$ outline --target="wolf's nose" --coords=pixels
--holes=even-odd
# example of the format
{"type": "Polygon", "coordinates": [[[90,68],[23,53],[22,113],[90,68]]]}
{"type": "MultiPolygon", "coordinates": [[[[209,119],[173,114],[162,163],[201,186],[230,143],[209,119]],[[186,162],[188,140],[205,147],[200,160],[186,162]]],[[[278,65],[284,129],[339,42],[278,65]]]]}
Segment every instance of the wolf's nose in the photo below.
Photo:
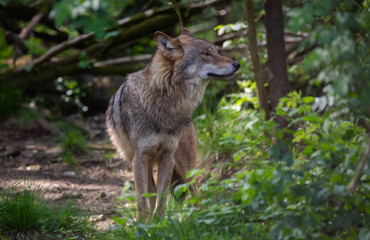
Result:
{"type": "Polygon", "coordinates": [[[232,63],[232,66],[237,69],[239,69],[240,65],[240,63],[235,61],[232,63]]]}

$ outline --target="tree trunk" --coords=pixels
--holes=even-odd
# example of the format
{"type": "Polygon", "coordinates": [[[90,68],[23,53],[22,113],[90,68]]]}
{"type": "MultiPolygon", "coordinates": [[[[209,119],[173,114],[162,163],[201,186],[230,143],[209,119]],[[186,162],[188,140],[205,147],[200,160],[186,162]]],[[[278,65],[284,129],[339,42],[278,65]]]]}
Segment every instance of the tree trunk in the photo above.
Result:
{"type": "Polygon", "coordinates": [[[246,11],[248,27],[248,33],[249,49],[252,61],[253,69],[254,74],[257,85],[258,96],[259,102],[259,111],[265,111],[265,117],[267,121],[269,118],[269,107],[267,102],[266,93],[264,85],[264,81],[262,71],[258,54],[258,48],[256,36],[256,31],[255,27],[254,14],[253,0],[246,0],[246,11]]]}
{"type": "Polygon", "coordinates": [[[282,9],[282,0],[266,0],[265,3],[266,20],[265,23],[266,27],[267,43],[268,58],[269,80],[269,99],[271,102],[272,109],[275,110],[278,104],[280,98],[284,97],[291,89],[288,79],[286,63],[286,56],[284,36],[284,21],[282,9]]]}

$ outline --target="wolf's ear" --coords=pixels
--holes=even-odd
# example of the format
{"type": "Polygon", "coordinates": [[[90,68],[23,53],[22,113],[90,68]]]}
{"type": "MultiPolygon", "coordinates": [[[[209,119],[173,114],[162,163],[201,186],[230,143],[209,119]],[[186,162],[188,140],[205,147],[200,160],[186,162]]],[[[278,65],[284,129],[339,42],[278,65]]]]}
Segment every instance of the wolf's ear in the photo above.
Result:
{"type": "Polygon", "coordinates": [[[188,29],[184,28],[183,28],[180,34],[181,35],[186,35],[192,37],[194,36],[192,34],[188,29]]]}
{"type": "Polygon", "coordinates": [[[159,50],[164,56],[171,60],[175,60],[180,58],[183,56],[184,52],[181,45],[181,42],[177,39],[172,38],[165,34],[161,32],[157,31],[154,35],[155,40],[159,50]]]}

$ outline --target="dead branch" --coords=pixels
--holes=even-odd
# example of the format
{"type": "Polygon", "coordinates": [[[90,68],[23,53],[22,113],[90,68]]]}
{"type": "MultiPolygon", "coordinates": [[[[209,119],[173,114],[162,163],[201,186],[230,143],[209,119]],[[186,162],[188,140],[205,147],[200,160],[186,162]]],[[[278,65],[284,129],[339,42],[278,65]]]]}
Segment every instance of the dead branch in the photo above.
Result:
{"type": "MultiPolygon", "coordinates": [[[[117,49],[129,42],[133,43],[138,39],[151,33],[158,29],[164,29],[174,25],[177,21],[177,16],[172,7],[168,7],[169,14],[157,14],[154,10],[151,17],[132,25],[131,23],[138,21],[133,18],[122,23],[125,27],[119,31],[117,35],[112,38],[108,38],[98,42],[94,40],[94,34],[84,34],[76,38],[61,43],[53,47],[41,56],[18,68],[9,70],[0,74],[0,81],[7,79],[12,79],[19,84],[20,87],[27,87],[31,88],[35,84],[54,79],[60,76],[70,75],[78,73],[85,73],[101,75],[105,74],[110,75],[114,74],[119,75],[137,70],[132,66],[122,66],[94,65],[95,62],[105,56],[111,56],[116,53],[117,49]],[[53,57],[62,52],[84,41],[89,41],[87,47],[80,49],[75,53],[66,57],[61,57],[58,61],[48,61],[53,57]],[[81,69],[78,64],[80,60],[81,52],[85,52],[91,60],[91,68],[81,69]]],[[[193,14],[203,10],[206,7],[218,2],[218,0],[210,0],[199,3],[180,4],[184,20],[193,14]]]]}
{"type": "Polygon", "coordinates": [[[26,68],[31,67],[35,67],[44,62],[48,60],[52,57],[56,55],[64,50],[69,48],[73,46],[86,40],[93,39],[94,34],[90,33],[91,34],[84,34],[80,36],[70,40],[61,43],[49,49],[46,53],[39,57],[33,60],[29,63],[25,65],[19,67],[13,72],[17,73],[25,70],[26,68]]]}
{"type": "Polygon", "coordinates": [[[18,36],[22,39],[27,39],[32,31],[39,22],[44,15],[44,13],[39,13],[32,17],[32,18],[29,23],[25,26],[19,34],[18,36]]]}
{"type": "Polygon", "coordinates": [[[133,65],[109,66],[92,67],[84,68],[79,67],[78,63],[68,65],[64,66],[60,66],[48,68],[41,68],[37,74],[30,74],[24,73],[21,75],[26,81],[25,85],[27,82],[30,89],[36,84],[42,83],[51,79],[55,79],[61,76],[80,74],[104,75],[124,75],[138,70],[144,66],[139,64],[133,65]]]}

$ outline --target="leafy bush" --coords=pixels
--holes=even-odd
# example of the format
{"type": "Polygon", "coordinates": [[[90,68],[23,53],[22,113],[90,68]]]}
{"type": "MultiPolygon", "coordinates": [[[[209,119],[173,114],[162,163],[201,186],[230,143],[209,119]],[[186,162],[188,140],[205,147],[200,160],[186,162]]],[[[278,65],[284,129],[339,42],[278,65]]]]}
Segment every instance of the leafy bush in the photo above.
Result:
{"type": "MultiPolygon", "coordinates": [[[[270,135],[275,125],[274,121],[264,122],[264,115],[259,114],[257,111],[247,107],[250,105],[254,106],[257,104],[256,89],[256,85],[250,81],[239,82],[240,87],[244,90],[240,93],[230,94],[221,99],[214,113],[209,113],[198,116],[195,120],[195,124],[198,129],[198,137],[200,145],[200,150],[205,162],[208,156],[220,156],[217,158],[222,158],[222,156],[233,157],[235,162],[239,161],[243,157],[251,160],[258,157],[255,155],[263,155],[271,141],[270,135]]],[[[266,155],[261,157],[266,159],[266,155]]]]}

